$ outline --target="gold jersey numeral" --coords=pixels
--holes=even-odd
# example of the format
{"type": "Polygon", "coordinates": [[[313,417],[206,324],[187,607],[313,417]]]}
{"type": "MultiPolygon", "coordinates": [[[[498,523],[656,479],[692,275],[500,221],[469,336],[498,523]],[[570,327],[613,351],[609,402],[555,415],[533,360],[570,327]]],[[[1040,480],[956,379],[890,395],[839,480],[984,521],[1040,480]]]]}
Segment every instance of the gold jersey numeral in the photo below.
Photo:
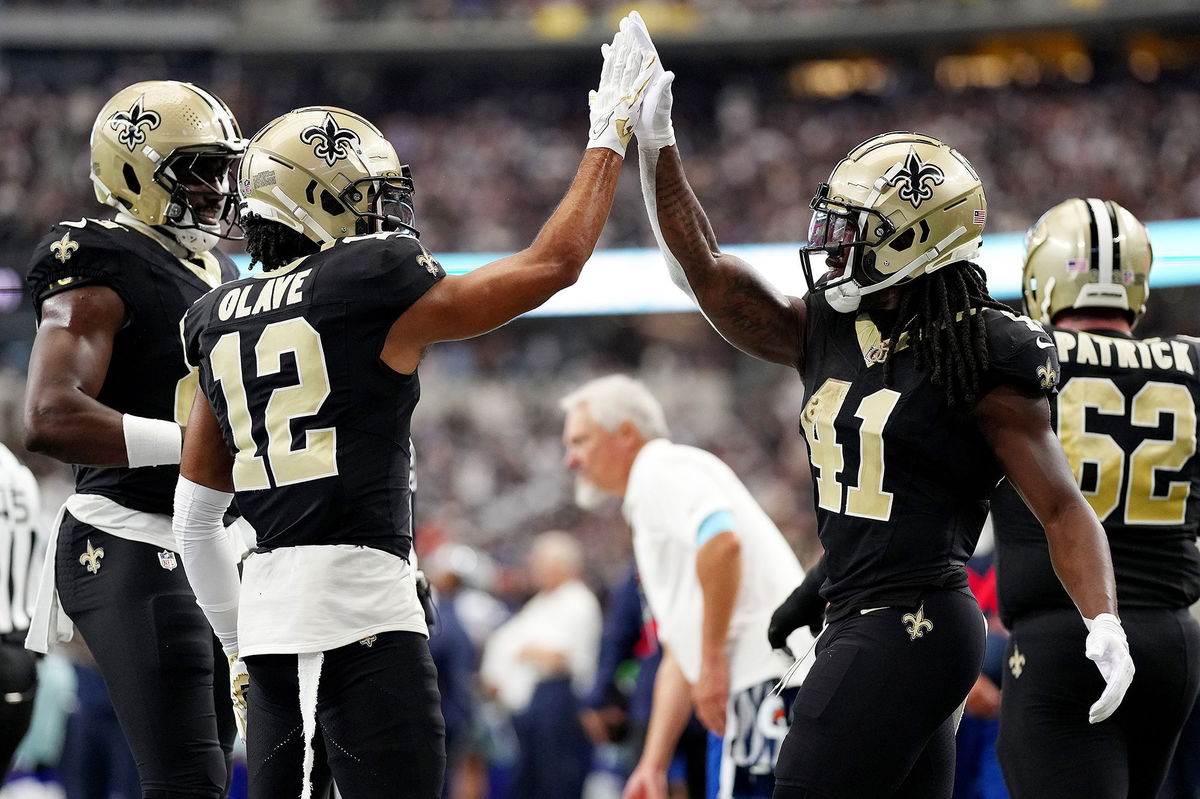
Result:
{"type": "Polygon", "coordinates": [[[1190,486],[1186,479],[1167,482],[1165,493],[1155,490],[1159,472],[1178,472],[1196,452],[1197,414],[1189,389],[1179,384],[1152,381],[1145,384],[1130,402],[1110,378],[1078,377],[1068,381],[1058,395],[1058,434],[1077,481],[1082,485],[1084,465],[1091,464],[1095,472],[1095,484],[1083,492],[1099,519],[1104,523],[1120,504],[1123,486],[1124,506],[1123,523],[1129,525],[1170,525],[1184,523],[1190,486]],[[1170,438],[1144,438],[1128,456],[1110,435],[1086,429],[1089,408],[1100,414],[1127,418],[1132,427],[1158,429],[1165,415],[1171,417],[1170,438]]]}
{"type": "Polygon", "coordinates": [[[802,414],[802,420],[809,443],[811,460],[818,470],[817,483],[818,503],[821,508],[858,517],[886,520],[891,516],[893,494],[882,489],[886,464],[883,431],[900,398],[900,393],[889,389],[882,389],[862,398],[854,415],[861,420],[858,437],[859,468],[855,484],[847,488],[839,478],[844,469],[845,457],[842,444],[837,442],[835,422],[851,387],[849,382],[829,378],[810,398],[802,414]]]}
{"type": "Polygon", "coordinates": [[[247,491],[272,487],[268,469],[276,487],[337,475],[335,428],[304,429],[304,446],[293,448],[293,426],[297,421],[317,414],[330,394],[330,383],[320,334],[302,317],[266,325],[254,347],[257,377],[276,374],[282,369],[282,354],[289,351],[294,355],[298,381],[293,385],[274,389],[267,401],[264,414],[267,443],[265,456],[258,453],[243,375],[241,332],[224,334],[210,353],[210,360],[214,377],[220,384],[228,410],[228,420],[236,448],[233,478],[236,490],[247,491]]]}

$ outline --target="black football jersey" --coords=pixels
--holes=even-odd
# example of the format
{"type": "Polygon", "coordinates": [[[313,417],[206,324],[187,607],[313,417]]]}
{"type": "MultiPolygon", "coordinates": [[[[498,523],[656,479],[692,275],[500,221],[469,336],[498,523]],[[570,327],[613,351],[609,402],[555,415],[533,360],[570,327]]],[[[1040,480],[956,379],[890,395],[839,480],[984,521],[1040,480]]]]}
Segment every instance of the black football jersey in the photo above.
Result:
{"type": "MultiPolygon", "coordinates": [[[[831,619],[860,607],[915,602],[925,589],[966,587],[965,563],[973,551],[988,510],[988,496],[1003,473],[970,413],[948,407],[942,387],[933,384],[925,371],[917,368],[904,336],[897,346],[883,339],[895,313],[842,314],[832,310],[821,291],[807,295],[807,354],[804,368],[805,402],[799,423],[808,443],[814,482],[818,533],[824,547],[828,577],[820,593],[832,604],[831,619]],[[891,358],[891,386],[884,385],[884,360],[891,358]]],[[[1056,352],[1046,333],[1031,320],[1009,313],[984,309],[991,357],[981,394],[1002,383],[1014,384],[1030,392],[1053,391],[1058,369],[1056,352]]]]}
{"type": "Polygon", "coordinates": [[[347,544],[368,546],[407,558],[411,547],[411,415],[419,397],[419,377],[396,373],[379,359],[387,334],[398,317],[444,276],[444,271],[416,239],[397,233],[347,239],[287,266],[222,286],[196,303],[183,322],[188,362],[199,367],[201,387],[212,406],[227,444],[235,455],[233,476],[239,510],[255,528],[259,552],[287,546],[347,544]]]}
{"type": "MultiPolygon", "coordinates": [[[[1080,487],[1106,530],[1111,551],[1120,606],[1183,608],[1200,599],[1200,555],[1194,542],[1200,525],[1200,458],[1197,454],[1197,416],[1200,411],[1200,340],[1184,337],[1137,339],[1110,331],[1085,332],[1051,329],[1061,363],[1061,390],[1052,405],[1053,423],[1080,487]]],[[[1000,610],[1007,623],[1031,610],[1074,607],[1053,572],[1043,528],[1007,481],[998,486],[992,505],[997,545],[997,573],[1000,610]]]]}
{"type": "MultiPolygon", "coordinates": [[[[196,377],[184,359],[179,333],[180,320],[192,303],[216,285],[237,276],[237,266],[218,249],[187,260],[179,259],[151,236],[112,221],[85,219],[60,223],[36,246],[27,275],[27,283],[39,322],[43,302],[53,295],[87,285],[103,285],[115,291],[124,302],[129,322],[116,334],[105,380],[97,401],[124,414],[186,423],[196,391],[196,377]]],[[[100,494],[132,510],[170,514],[178,475],[177,464],[143,468],[74,466],[77,493],[100,494]]]]}

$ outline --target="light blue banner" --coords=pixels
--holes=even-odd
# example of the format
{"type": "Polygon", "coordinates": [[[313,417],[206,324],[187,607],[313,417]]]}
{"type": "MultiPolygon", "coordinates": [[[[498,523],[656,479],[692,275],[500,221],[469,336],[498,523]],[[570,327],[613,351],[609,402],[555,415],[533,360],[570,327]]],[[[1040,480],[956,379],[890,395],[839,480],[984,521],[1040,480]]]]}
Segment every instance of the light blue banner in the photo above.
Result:
{"type": "MultiPolygon", "coordinates": [[[[671,283],[657,249],[635,248],[598,251],[589,260],[578,283],[554,297],[528,316],[560,316],[675,312],[696,310],[689,299],[671,283]]],[[[1155,254],[1152,281],[1154,288],[1200,284],[1200,219],[1148,223],[1155,254]]],[[[723,249],[746,260],[786,294],[800,296],[807,290],[798,257],[799,244],[754,244],[728,246],[723,249]]],[[[988,274],[990,290],[1000,299],[1013,299],[1020,297],[1020,275],[1023,252],[1023,233],[986,234],[980,260],[988,274]]],[[[464,274],[508,253],[433,253],[449,274],[464,274]]],[[[248,256],[235,257],[245,275],[248,256]]]]}

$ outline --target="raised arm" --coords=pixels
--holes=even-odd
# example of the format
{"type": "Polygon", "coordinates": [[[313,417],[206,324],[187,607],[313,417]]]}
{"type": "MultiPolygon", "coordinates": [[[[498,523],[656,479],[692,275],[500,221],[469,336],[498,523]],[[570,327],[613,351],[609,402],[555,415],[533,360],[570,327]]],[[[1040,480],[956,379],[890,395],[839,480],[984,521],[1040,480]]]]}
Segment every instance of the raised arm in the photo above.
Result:
{"type": "MultiPolygon", "coordinates": [[[[605,60],[598,89],[590,95],[590,141],[567,194],[528,248],[460,276],[447,276],[434,286],[399,318],[389,333],[382,358],[393,368],[408,373],[415,369],[427,347],[434,342],[468,338],[485,333],[538,306],[560,290],[574,284],[595,246],[610,211],[625,151],[644,98],[644,90],[649,74],[648,56],[623,33],[618,33],[611,44],[603,48],[605,60]]],[[[622,20],[622,31],[629,24],[622,20]]]]}
{"type": "Polygon", "coordinates": [[[1044,396],[1030,396],[1011,386],[1001,385],[986,395],[974,410],[978,424],[1009,480],[1044,527],[1055,572],[1079,610],[1089,630],[1086,653],[1097,665],[1108,686],[1091,710],[1090,719],[1093,723],[1106,719],[1120,703],[1132,679],[1134,671],[1124,633],[1117,618],[1116,588],[1107,537],[1094,512],[1079,490],[1062,449],[1051,428],[1049,406],[1044,396]]]}
{"type": "MultiPolygon", "coordinates": [[[[637,128],[641,185],[649,220],[674,282],[695,300],[712,325],[729,342],[746,353],[768,361],[799,367],[803,363],[806,310],[803,300],[782,294],[745,261],[721,251],[706,214],[688,183],[675,142],[671,116],[673,74],[656,63],[637,128]]],[[[640,16],[633,11],[631,33],[647,51],[654,48],[640,16]]]]}

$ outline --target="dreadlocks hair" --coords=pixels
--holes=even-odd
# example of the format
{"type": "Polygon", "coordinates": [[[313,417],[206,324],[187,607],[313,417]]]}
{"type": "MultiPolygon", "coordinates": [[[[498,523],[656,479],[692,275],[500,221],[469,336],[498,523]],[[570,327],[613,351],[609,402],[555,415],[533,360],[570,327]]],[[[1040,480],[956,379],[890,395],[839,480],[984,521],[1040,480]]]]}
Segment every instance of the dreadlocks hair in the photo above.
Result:
{"type": "Polygon", "coordinates": [[[273,270],[285,265],[298,258],[318,252],[320,248],[317,244],[301,234],[282,224],[265,218],[257,214],[249,213],[240,220],[245,233],[246,248],[251,257],[251,267],[256,263],[262,263],[264,272],[273,270]]]}
{"type": "MultiPolygon", "coordinates": [[[[907,333],[909,345],[914,350],[915,366],[928,372],[932,383],[942,387],[950,407],[967,411],[978,400],[981,379],[989,363],[987,328],[982,309],[1012,310],[988,294],[985,271],[973,262],[961,261],[946,266],[911,283],[902,294],[898,313],[888,340],[899,343],[901,335],[907,333]]],[[[892,358],[885,362],[884,383],[890,386],[892,358]]]]}

